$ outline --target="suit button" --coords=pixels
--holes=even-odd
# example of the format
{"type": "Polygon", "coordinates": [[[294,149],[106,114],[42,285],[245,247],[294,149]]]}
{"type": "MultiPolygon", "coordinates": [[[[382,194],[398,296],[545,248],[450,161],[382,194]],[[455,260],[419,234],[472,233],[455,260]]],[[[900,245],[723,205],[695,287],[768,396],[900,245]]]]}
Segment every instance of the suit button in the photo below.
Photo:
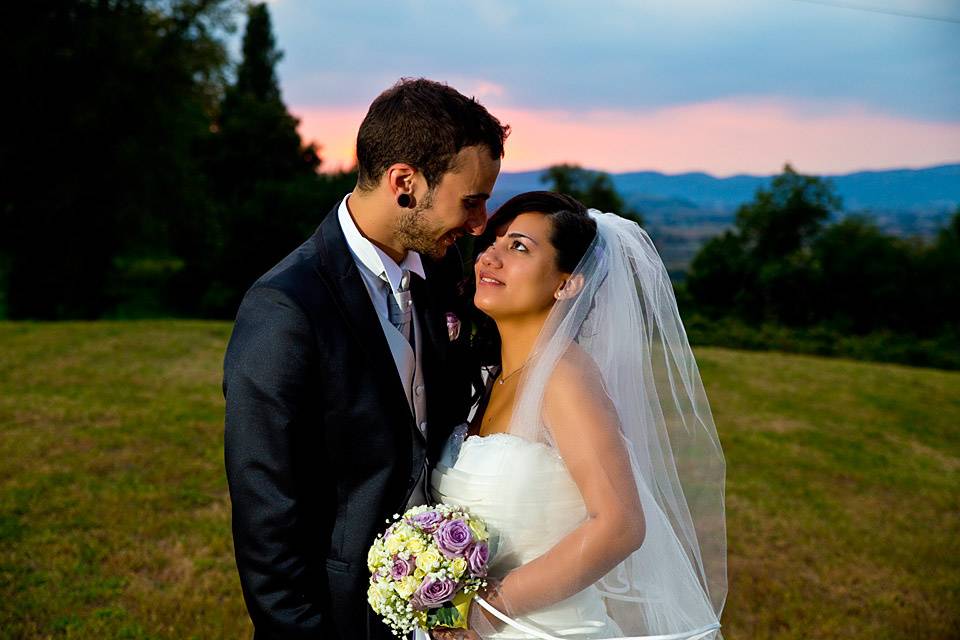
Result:
{"type": "Polygon", "coordinates": [[[424,385],[420,384],[415,387],[415,394],[417,397],[421,397],[423,393],[424,389],[424,385]]]}
{"type": "Polygon", "coordinates": [[[427,427],[427,423],[426,421],[422,421],[419,425],[420,430],[423,432],[425,432],[427,427]]]}

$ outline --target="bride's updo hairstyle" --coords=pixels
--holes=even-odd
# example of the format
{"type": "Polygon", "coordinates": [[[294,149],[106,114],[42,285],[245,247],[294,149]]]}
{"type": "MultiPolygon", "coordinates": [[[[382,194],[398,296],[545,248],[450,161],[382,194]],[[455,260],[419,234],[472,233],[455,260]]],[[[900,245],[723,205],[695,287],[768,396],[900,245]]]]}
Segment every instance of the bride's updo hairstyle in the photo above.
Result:
{"type": "Polygon", "coordinates": [[[531,191],[514,196],[499,207],[489,220],[484,234],[478,243],[477,255],[492,243],[496,236],[496,230],[524,213],[540,213],[546,215],[551,222],[552,230],[550,241],[557,253],[557,268],[563,273],[572,273],[583,257],[597,233],[597,223],[588,215],[586,207],[573,197],[560,193],[545,191],[531,191]]]}
{"type": "MultiPolygon", "coordinates": [[[[498,229],[524,213],[539,213],[548,217],[551,223],[550,242],[556,250],[556,265],[559,271],[572,274],[597,236],[597,223],[588,213],[587,207],[573,197],[560,193],[545,191],[532,191],[517,195],[505,202],[489,219],[485,233],[477,240],[475,256],[478,256],[493,243],[498,229]]],[[[494,321],[471,305],[475,330],[471,340],[471,348],[480,366],[500,366],[500,337],[494,321]]],[[[477,400],[483,387],[477,382],[477,400]]],[[[472,301],[473,290],[466,292],[472,301]]]]}

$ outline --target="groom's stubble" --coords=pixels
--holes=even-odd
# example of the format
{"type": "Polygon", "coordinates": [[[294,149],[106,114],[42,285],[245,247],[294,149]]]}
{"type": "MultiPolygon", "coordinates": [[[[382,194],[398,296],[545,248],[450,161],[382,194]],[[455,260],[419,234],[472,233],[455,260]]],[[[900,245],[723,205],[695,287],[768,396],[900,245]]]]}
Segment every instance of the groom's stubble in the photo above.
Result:
{"type": "Polygon", "coordinates": [[[425,213],[433,207],[433,188],[412,209],[403,210],[397,218],[395,232],[396,237],[406,250],[416,252],[434,259],[440,259],[445,255],[447,247],[442,241],[442,227],[439,223],[432,224],[425,213]]]}

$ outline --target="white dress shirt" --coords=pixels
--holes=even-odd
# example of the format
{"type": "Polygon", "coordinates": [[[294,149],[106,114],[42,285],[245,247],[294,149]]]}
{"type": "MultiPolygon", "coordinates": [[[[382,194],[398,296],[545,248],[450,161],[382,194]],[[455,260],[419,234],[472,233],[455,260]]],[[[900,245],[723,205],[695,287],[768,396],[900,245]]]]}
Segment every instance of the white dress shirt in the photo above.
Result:
{"type": "MultiPolygon", "coordinates": [[[[421,336],[414,305],[411,309],[410,335],[414,337],[415,350],[390,321],[388,305],[384,288],[384,281],[389,284],[392,294],[396,297],[403,271],[407,270],[425,278],[421,255],[410,250],[400,265],[363,235],[356,226],[348,207],[349,193],[343,200],[338,210],[338,219],[348,245],[378,316],[393,357],[406,396],[418,428],[426,438],[427,428],[425,391],[419,359],[421,348],[421,336]]],[[[407,507],[426,503],[426,473],[422,473],[407,507]]],[[[398,305],[403,306],[399,298],[398,305]]]]}
{"type": "Polygon", "coordinates": [[[389,320],[389,313],[386,300],[381,293],[381,282],[385,276],[392,292],[396,293],[399,288],[403,270],[408,270],[425,279],[425,273],[420,254],[410,250],[400,265],[363,235],[356,226],[348,207],[349,193],[342,201],[338,210],[338,218],[347,243],[364,280],[377,313],[383,318],[389,320]]]}

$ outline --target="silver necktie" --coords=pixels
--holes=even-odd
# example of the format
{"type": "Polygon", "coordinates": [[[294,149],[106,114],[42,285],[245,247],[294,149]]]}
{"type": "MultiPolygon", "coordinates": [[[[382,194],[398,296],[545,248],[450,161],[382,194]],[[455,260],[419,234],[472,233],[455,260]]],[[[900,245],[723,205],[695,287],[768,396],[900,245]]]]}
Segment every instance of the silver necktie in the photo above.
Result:
{"type": "Polygon", "coordinates": [[[407,270],[403,270],[399,286],[396,292],[392,292],[385,273],[380,276],[384,281],[386,286],[389,318],[391,322],[409,342],[411,338],[412,298],[409,288],[411,273],[407,270]]]}

